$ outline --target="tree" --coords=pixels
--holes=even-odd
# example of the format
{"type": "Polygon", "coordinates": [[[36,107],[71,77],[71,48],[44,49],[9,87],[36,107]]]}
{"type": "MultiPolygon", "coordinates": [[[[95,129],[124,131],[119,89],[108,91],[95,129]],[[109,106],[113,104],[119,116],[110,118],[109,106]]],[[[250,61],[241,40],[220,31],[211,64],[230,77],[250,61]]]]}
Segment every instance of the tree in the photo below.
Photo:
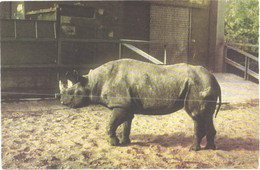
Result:
{"type": "MultiPolygon", "coordinates": [[[[259,4],[258,0],[227,0],[226,6],[225,27],[225,38],[227,42],[233,42],[245,44],[251,44],[258,45],[259,41],[258,37],[259,37],[259,4]]],[[[243,50],[245,50],[251,53],[257,54],[258,52],[258,47],[250,47],[246,46],[248,47],[243,47],[243,50]]]]}

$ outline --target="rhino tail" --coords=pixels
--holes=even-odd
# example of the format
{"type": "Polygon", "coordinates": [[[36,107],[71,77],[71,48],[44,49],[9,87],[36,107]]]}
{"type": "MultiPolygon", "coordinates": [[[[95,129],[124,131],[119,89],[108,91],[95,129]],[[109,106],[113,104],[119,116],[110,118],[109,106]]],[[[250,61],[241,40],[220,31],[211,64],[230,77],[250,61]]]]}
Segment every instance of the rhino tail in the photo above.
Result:
{"type": "Polygon", "coordinates": [[[218,106],[217,110],[215,114],[215,118],[216,118],[221,106],[222,101],[221,96],[221,89],[219,84],[217,82],[218,88],[218,96],[217,96],[219,100],[218,106]]]}

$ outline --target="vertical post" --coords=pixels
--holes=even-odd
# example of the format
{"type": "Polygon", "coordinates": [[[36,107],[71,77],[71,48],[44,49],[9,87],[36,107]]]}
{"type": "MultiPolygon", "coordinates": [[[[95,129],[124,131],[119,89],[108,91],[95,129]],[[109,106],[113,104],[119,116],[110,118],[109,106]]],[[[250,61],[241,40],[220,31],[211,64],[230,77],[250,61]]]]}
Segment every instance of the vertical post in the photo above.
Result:
{"type": "Polygon", "coordinates": [[[245,56],[245,66],[244,79],[247,80],[248,78],[248,58],[249,57],[245,56]]]}
{"type": "Polygon", "coordinates": [[[54,39],[57,39],[57,34],[56,27],[56,23],[55,21],[53,25],[54,29],[54,39]]]}
{"type": "Polygon", "coordinates": [[[57,75],[57,79],[56,90],[55,90],[58,94],[59,90],[59,86],[60,74],[60,70],[61,72],[60,66],[62,62],[61,55],[62,48],[61,33],[60,34],[61,28],[61,20],[60,11],[61,9],[59,5],[56,9],[56,22],[55,27],[56,25],[55,34],[55,38],[57,39],[56,43],[57,41],[57,59],[56,63],[58,67],[57,75]]]}
{"type": "Polygon", "coordinates": [[[248,74],[248,72],[250,69],[250,58],[248,56],[247,66],[248,64],[247,71],[247,79],[249,79],[249,75],[251,74],[248,74]]]}
{"type": "Polygon", "coordinates": [[[209,68],[212,68],[214,72],[223,72],[224,64],[225,63],[223,54],[224,40],[224,25],[225,9],[225,4],[226,2],[221,0],[217,1],[213,0],[215,1],[210,1],[209,10],[209,40],[208,38],[209,44],[209,58],[208,62],[209,64],[209,68]]]}
{"type": "Polygon", "coordinates": [[[58,49],[57,53],[58,57],[57,59],[57,63],[59,66],[62,62],[61,59],[62,61],[61,54],[62,47],[61,34],[61,17],[60,13],[61,7],[57,7],[56,12],[56,29],[57,43],[58,41],[57,46],[57,51],[58,49]]]}
{"type": "Polygon", "coordinates": [[[187,49],[188,47],[187,51],[187,55],[186,62],[188,64],[193,61],[189,61],[191,60],[191,52],[192,54],[191,50],[191,46],[192,32],[192,8],[189,8],[189,20],[188,35],[188,40],[187,49]]]}
{"type": "Polygon", "coordinates": [[[35,21],[35,38],[38,39],[38,23],[39,22],[35,21]]]}
{"type": "Polygon", "coordinates": [[[15,19],[14,21],[14,28],[15,40],[17,37],[17,24],[15,19]]]}
{"type": "Polygon", "coordinates": [[[225,44],[224,47],[224,49],[223,54],[224,52],[223,56],[224,54],[224,72],[228,71],[227,70],[227,63],[225,61],[227,57],[227,52],[228,48],[225,44]]]}
{"type": "Polygon", "coordinates": [[[166,49],[167,45],[165,43],[164,45],[164,64],[168,63],[167,62],[167,53],[166,49]]]}
{"type": "Polygon", "coordinates": [[[123,58],[122,57],[122,44],[123,43],[119,42],[119,59],[123,58]]]}

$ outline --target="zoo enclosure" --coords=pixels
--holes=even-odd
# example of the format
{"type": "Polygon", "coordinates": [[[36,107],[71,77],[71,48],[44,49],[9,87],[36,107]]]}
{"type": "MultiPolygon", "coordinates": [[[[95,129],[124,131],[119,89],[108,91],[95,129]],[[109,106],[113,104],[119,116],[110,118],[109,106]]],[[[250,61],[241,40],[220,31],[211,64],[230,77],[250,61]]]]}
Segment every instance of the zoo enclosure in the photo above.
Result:
{"type": "MultiPolygon", "coordinates": [[[[71,42],[76,43],[103,43],[118,44],[118,58],[123,58],[123,47],[127,48],[144,57],[151,62],[158,64],[163,64],[162,62],[143,51],[135,47],[134,44],[150,44],[153,42],[142,40],[131,40],[125,39],[119,40],[97,39],[72,39],[59,37],[57,34],[57,22],[55,21],[23,20],[7,19],[1,19],[0,23],[2,27],[1,31],[2,53],[3,56],[10,56],[8,57],[2,57],[2,65],[1,67],[3,76],[2,79],[2,97],[18,96],[23,97],[29,96],[52,97],[54,96],[54,91],[47,93],[45,91],[50,91],[53,86],[53,82],[57,82],[59,74],[57,73],[70,69],[79,69],[79,68],[87,70],[92,69],[100,65],[101,64],[77,64],[79,65],[63,63],[62,58],[62,44],[71,42]],[[37,86],[32,79],[28,79],[25,86],[29,86],[29,90],[24,87],[17,89],[21,91],[14,92],[12,88],[23,86],[24,80],[22,77],[18,78],[17,84],[11,85],[6,83],[10,81],[11,77],[5,75],[8,74],[20,74],[23,72],[27,72],[24,74],[32,74],[29,70],[34,70],[34,73],[45,71],[50,80],[37,82],[37,86]],[[29,49],[34,44],[43,44],[42,49],[38,49],[38,53],[31,54],[23,54],[18,52],[25,48],[29,49]],[[29,84],[36,86],[46,87],[43,91],[37,94],[31,92],[37,89],[30,88],[29,84]],[[14,49],[7,47],[18,43],[22,43],[14,49]],[[50,56],[43,55],[46,50],[50,51],[50,56]],[[47,45],[47,48],[43,47],[47,45]]],[[[166,45],[164,45],[164,65],[166,62],[166,45]]]]}
{"type": "Polygon", "coordinates": [[[88,72],[89,68],[94,68],[106,62],[120,58],[130,56],[136,59],[146,60],[148,59],[158,64],[166,63],[171,64],[181,62],[185,62],[197,65],[202,65],[214,69],[209,62],[214,58],[211,51],[215,51],[216,37],[213,37],[216,25],[212,24],[216,15],[217,11],[213,12],[212,8],[216,9],[217,3],[206,1],[202,5],[194,4],[187,2],[184,3],[172,2],[167,3],[163,2],[145,2],[141,3],[133,2],[114,2],[94,3],[86,2],[87,6],[77,5],[60,5],[45,9],[41,9],[42,6],[51,5],[52,2],[27,3],[29,9],[25,16],[25,20],[1,19],[2,69],[2,98],[9,93],[26,95],[39,94],[40,97],[51,96],[57,91],[57,80],[60,78],[58,73],[67,70],[75,68],[80,70],[83,74],[88,72]],[[166,49],[169,57],[166,59],[166,49]],[[145,58],[139,57],[140,53],[145,58]],[[147,53],[151,51],[152,56],[147,53]],[[34,5],[39,6],[34,9],[34,5]],[[213,20],[209,25],[209,20],[213,20]],[[136,13],[131,12],[135,9],[136,13]],[[162,13],[163,17],[159,17],[162,13]],[[136,23],[133,27],[132,23],[136,23]],[[156,55],[156,59],[152,57],[156,55]]]}
{"type": "MultiPolygon", "coordinates": [[[[3,69],[28,68],[59,68],[82,67],[88,67],[91,65],[71,65],[63,64],[61,54],[62,56],[62,44],[68,42],[79,43],[77,42],[88,43],[109,43],[118,44],[118,58],[123,58],[123,51],[122,47],[125,47],[131,50],[144,57],[148,60],[156,64],[166,64],[167,59],[166,54],[166,50],[167,45],[163,43],[164,51],[164,62],[160,61],[134,46],[134,44],[159,44],[159,42],[155,42],[144,40],[138,40],[122,39],[118,40],[100,39],[81,39],[61,38],[63,37],[57,38],[56,27],[57,23],[56,21],[22,20],[14,20],[16,19],[9,20],[1,19],[0,23],[2,27],[1,32],[1,42],[5,42],[3,47],[5,47],[6,43],[24,42],[41,43],[53,43],[57,49],[54,50],[52,55],[54,60],[46,60],[46,64],[42,64],[38,63],[35,60],[39,60],[39,58],[35,58],[32,62],[32,58],[27,59],[24,55],[20,60],[23,60],[24,64],[17,62],[16,56],[10,55],[10,57],[6,57],[2,58],[3,65],[2,66],[3,69]],[[29,31],[24,32],[26,29],[29,31]],[[48,31],[46,34],[46,29],[48,31]]],[[[3,54],[4,56],[8,53],[7,48],[3,48],[3,54]]]]}

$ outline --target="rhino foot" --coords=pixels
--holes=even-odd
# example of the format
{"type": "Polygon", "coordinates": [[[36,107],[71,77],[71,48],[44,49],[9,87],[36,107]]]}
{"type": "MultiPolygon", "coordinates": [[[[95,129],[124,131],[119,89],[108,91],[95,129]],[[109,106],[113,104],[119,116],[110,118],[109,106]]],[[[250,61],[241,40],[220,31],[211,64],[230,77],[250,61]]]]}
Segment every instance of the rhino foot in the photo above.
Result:
{"type": "Polygon", "coordinates": [[[110,144],[113,146],[119,146],[119,141],[117,137],[113,137],[111,138],[110,139],[110,144]]]}
{"type": "Polygon", "coordinates": [[[216,150],[216,146],[214,144],[212,145],[208,145],[208,143],[204,149],[206,150],[213,149],[211,150],[216,150]]]}
{"type": "Polygon", "coordinates": [[[198,151],[202,149],[200,148],[202,147],[198,146],[194,145],[196,146],[192,145],[189,150],[190,151],[198,151]]]}
{"type": "Polygon", "coordinates": [[[128,138],[123,138],[121,142],[122,145],[127,145],[131,143],[131,140],[128,138]]]}

